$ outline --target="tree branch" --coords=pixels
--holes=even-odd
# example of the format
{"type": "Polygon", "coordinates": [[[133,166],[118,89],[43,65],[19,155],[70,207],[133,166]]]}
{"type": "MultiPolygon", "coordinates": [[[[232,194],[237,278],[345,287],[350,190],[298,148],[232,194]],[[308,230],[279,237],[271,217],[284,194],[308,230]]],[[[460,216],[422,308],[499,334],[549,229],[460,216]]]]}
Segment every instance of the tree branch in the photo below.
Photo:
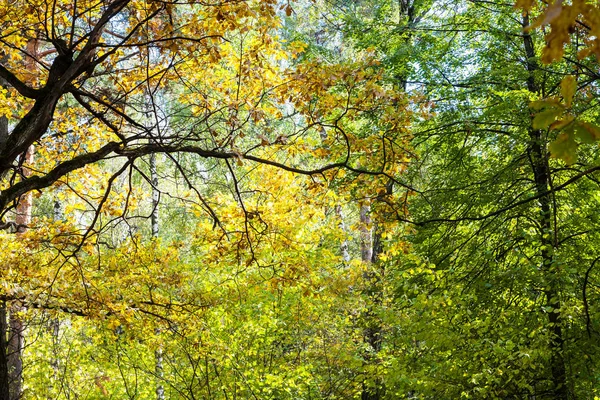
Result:
{"type": "Polygon", "coordinates": [[[41,93],[39,89],[35,89],[28,86],[2,65],[0,63],[0,77],[2,78],[23,96],[32,99],[37,99],[41,93]]]}

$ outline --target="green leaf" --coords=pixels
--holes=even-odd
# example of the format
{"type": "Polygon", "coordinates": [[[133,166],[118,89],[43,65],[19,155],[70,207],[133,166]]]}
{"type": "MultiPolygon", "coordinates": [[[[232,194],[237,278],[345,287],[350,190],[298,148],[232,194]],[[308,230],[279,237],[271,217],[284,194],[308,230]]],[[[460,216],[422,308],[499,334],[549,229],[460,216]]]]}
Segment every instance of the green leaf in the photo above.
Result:
{"type": "Polygon", "coordinates": [[[560,109],[564,109],[564,107],[561,103],[559,98],[555,96],[550,97],[539,100],[533,101],[529,104],[529,108],[533,110],[539,111],[545,109],[551,109],[549,108],[555,109],[559,108],[560,109]]]}
{"type": "Polygon", "coordinates": [[[530,103],[529,106],[532,110],[534,110],[538,111],[543,109],[547,107],[548,106],[548,102],[545,100],[538,100],[530,103]]]}
{"type": "Polygon", "coordinates": [[[534,117],[532,125],[534,129],[544,129],[549,127],[556,119],[562,112],[562,110],[555,108],[551,108],[538,113],[534,117]]]}
{"type": "Polygon", "coordinates": [[[599,139],[600,139],[600,128],[592,124],[585,122],[578,122],[575,126],[575,132],[578,139],[583,143],[589,144],[593,143],[599,139]]]}
{"type": "Polygon", "coordinates": [[[577,161],[577,148],[578,146],[574,139],[573,135],[564,132],[558,135],[557,139],[550,144],[549,147],[552,157],[559,158],[563,160],[568,165],[572,164],[577,161]]]}

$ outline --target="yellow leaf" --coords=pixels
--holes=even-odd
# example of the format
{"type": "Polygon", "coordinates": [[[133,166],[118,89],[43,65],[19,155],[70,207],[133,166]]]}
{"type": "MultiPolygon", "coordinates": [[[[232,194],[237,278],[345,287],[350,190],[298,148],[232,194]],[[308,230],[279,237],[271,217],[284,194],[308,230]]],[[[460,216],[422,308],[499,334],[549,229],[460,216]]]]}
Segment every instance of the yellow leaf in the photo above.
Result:
{"type": "Polygon", "coordinates": [[[565,101],[566,107],[571,107],[573,98],[577,88],[577,84],[576,79],[572,74],[562,79],[560,86],[561,90],[561,94],[565,101]]]}

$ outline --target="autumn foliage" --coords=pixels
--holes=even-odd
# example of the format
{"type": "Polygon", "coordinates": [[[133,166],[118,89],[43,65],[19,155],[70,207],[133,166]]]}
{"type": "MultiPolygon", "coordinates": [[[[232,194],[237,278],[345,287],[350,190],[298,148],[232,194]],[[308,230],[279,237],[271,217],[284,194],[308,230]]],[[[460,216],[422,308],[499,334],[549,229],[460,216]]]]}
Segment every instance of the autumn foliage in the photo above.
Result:
{"type": "Polygon", "coordinates": [[[363,0],[357,2],[248,0],[54,0],[6,0],[0,7],[0,398],[271,399],[571,399],[600,397],[598,353],[599,312],[597,163],[600,116],[597,110],[600,7],[590,1],[501,1],[363,0]]]}

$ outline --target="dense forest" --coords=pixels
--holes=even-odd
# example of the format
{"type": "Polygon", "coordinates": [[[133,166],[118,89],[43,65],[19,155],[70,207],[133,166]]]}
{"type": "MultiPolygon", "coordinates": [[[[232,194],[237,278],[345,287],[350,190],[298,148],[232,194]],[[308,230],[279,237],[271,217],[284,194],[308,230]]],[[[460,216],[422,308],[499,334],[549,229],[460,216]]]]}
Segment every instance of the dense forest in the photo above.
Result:
{"type": "Polygon", "coordinates": [[[600,103],[600,4],[579,0],[0,0],[0,400],[35,399],[350,399],[373,400],[396,399],[600,399],[600,103]]]}

